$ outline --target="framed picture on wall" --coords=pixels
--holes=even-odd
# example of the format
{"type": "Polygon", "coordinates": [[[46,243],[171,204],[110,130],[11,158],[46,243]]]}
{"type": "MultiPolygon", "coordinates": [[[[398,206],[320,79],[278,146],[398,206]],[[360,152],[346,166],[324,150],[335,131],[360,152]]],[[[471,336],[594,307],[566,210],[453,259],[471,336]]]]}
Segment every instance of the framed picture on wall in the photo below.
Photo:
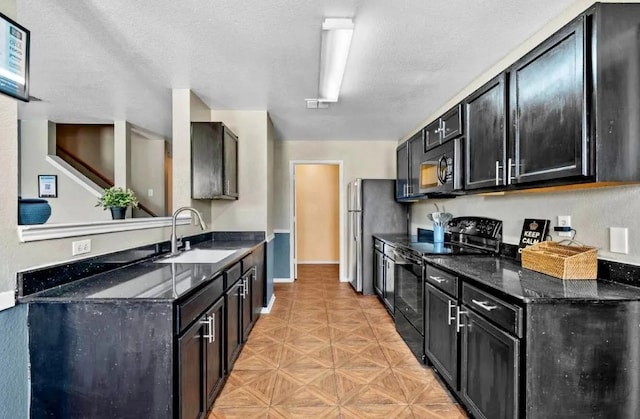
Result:
{"type": "Polygon", "coordinates": [[[38,196],[41,198],[57,198],[57,175],[38,175],[38,184],[39,182],[38,191],[38,196]]]}

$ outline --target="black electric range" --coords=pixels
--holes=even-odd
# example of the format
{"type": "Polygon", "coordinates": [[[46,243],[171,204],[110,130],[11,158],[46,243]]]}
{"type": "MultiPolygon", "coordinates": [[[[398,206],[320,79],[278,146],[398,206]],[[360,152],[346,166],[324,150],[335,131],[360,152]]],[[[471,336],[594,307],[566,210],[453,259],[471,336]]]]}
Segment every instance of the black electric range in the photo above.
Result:
{"type": "Polygon", "coordinates": [[[423,257],[431,255],[494,255],[499,253],[502,236],[502,221],[483,217],[458,217],[452,219],[448,224],[444,242],[420,241],[420,239],[429,239],[427,231],[418,232],[418,241],[397,242],[394,252],[395,265],[394,269],[395,285],[395,316],[396,328],[417,358],[425,362],[424,349],[424,287],[423,280],[424,266],[423,257]]]}

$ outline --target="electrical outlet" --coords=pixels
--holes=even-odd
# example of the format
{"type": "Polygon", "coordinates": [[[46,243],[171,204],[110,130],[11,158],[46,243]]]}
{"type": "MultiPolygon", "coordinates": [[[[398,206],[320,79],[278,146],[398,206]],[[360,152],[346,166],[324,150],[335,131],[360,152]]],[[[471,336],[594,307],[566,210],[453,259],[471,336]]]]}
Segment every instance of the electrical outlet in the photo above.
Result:
{"type": "MultiPolygon", "coordinates": [[[[557,225],[560,227],[571,227],[571,216],[565,215],[567,216],[558,216],[557,225]]],[[[567,237],[572,237],[573,233],[570,231],[566,232],[558,232],[559,237],[560,236],[567,237]]]]}
{"type": "Polygon", "coordinates": [[[154,193],[154,190],[150,188],[149,188],[147,193],[148,197],[153,197],[154,193]]]}
{"type": "Polygon", "coordinates": [[[72,254],[73,256],[87,253],[91,252],[91,239],[88,239],[84,240],[76,241],[72,242],[72,254]]]}

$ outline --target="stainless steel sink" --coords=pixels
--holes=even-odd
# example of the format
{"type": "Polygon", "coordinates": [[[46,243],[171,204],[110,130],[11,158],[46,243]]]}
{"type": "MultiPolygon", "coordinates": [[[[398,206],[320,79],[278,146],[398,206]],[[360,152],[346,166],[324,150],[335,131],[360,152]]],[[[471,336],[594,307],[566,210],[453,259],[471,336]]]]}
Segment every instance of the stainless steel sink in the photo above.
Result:
{"type": "Polygon", "coordinates": [[[167,257],[156,260],[155,263],[216,263],[244,249],[225,250],[217,249],[193,249],[191,250],[182,252],[176,255],[171,255],[167,257]]]}

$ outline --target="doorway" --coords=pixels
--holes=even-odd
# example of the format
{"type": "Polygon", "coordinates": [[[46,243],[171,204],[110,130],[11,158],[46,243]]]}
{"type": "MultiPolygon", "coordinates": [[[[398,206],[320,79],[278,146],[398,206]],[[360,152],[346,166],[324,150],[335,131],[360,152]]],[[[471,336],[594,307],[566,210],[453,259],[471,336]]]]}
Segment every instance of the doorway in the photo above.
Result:
{"type": "Polygon", "coordinates": [[[339,272],[338,277],[343,278],[343,213],[344,215],[342,161],[291,161],[290,166],[290,227],[291,279],[295,280],[298,276],[298,265],[337,265],[339,272]]]}

